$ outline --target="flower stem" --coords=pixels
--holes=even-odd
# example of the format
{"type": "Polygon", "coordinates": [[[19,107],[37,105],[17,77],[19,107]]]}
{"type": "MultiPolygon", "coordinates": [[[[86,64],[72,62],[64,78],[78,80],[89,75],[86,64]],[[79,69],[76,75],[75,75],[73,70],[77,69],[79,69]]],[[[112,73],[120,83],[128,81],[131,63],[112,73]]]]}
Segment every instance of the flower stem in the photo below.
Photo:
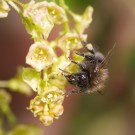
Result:
{"type": "MultiPolygon", "coordinates": [[[[71,30],[69,29],[68,20],[68,19],[67,20],[67,21],[64,22],[64,30],[66,34],[67,32],[71,30]]],[[[65,3],[64,0],[59,0],[60,6],[64,9],[66,10],[68,8],[65,3]]],[[[67,14],[66,13],[66,17],[67,19],[68,17],[67,18],[67,14]]]]}
{"type": "Polygon", "coordinates": [[[12,6],[18,13],[21,13],[21,11],[19,7],[12,1],[8,1],[8,5],[9,3],[11,7],[12,6]]]}
{"type": "Polygon", "coordinates": [[[24,7],[24,4],[17,0],[13,0],[14,2],[22,7],[24,7]]]}
{"type": "Polygon", "coordinates": [[[7,108],[6,115],[11,126],[14,126],[16,123],[16,118],[14,114],[10,108],[8,106],[7,108]]]}

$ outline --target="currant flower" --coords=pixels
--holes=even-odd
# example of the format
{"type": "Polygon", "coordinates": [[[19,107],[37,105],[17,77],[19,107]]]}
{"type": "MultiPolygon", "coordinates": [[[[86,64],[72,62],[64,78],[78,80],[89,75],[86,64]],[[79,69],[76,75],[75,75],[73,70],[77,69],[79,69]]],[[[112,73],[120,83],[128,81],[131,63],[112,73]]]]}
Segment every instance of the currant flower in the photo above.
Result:
{"type": "Polygon", "coordinates": [[[45,3],[47,7],[48,11],[50,15],[53,19],[54,24],[61,24],[67,21],[67,19],[66,15],[65,10],[56,4],[57,3],[52,2],[48,3],[47,2],[43,2],[41,3],[45,3]]]}
{"type": "Polygon", "coordinates": [[[33,36],[32,37],[36,40],[38,40],[43,37],[45,39],[47,39],[54,25],[52,17],[50,16],[46,7],[46,3],[45,5],[44,2],[37,2],[36,4],[34,0],[31,1],[31,2],[24,7],[23,18],[23,22],[26,26],[26,29],[29,34],[33,36]]]}
{"type": "Polygon", "coordinates": [[[81,39],[82,41],[86,41],[87,36],[82,34],[83,35],[80,35],[76,33],[67,33],[61,37],[58,42],[58,46],[65,52],[67,52],[67,50],[73,50],[71,51],[75,50],[83,48],[82,47],[81,39]]]}
{"type": "Polygon", "coordinates": [[[50,65],[51,67],[51,65],[55,59],[55,55],[52,48],[45,44],[47,43],[43,42],[34,42],[36,43],[32,44],[26,57],[26,63],[33,67],[35,70],[39,72],[40,71],[44,69],[47,69],[50,65]]]}
{"type": "Polygon", "coordinates": [[[8,11],[9,13],[10,9],[6,1],[4,0],[0,0],[0,18],[3,18],[8,16],[8,11]]]}

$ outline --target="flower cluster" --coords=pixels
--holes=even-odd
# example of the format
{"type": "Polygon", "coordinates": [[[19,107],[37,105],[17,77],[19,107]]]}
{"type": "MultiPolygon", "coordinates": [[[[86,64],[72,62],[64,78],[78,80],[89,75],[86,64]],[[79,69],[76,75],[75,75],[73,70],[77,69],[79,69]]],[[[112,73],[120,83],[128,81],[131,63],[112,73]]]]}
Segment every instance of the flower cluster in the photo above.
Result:
{"type": "Polygon", "coordinates": [[[50,87],[46,87],[44,91],[41,95],[36,96],[33,100],[31,100],[29,109],[34,113],[34,116],[39,116],[40,122],[41,120],[43,124],[47,126],[48,125],[49,125],[53,122],[53,118],[59,118],[60,114],[61,116],[63,112],[63,108],[62,103],[64,99],[63,95],[64,93],[63,91],[58,89],[57,87],[51,86],[50,87]]]}
{"type": "MultiPolygon", "coordinates": [[[[37,2],[33,0],[26,4],[22,4],[17,0],[2,0],[0,4],[0,13],[4,13],[3,16],[7,16],[9,10],[8,3],[21,15],[23,23],[25,26],[27,31],[31,36],[34,41],[30,48],[26,57],[26,63],[32,68],[23,68],[23,79],[37,94],[34,99],[32,99],[28,108],[34,115],[34,116],[38,116],[40,121],[45,125],[49,125],[53,122],[53,118],[58,119],[60,115],[62,115],[64,109],[62,105],[65,95],[65,87],[67,83],[66,79],[64,78],[59,69],[66,70],[70,72],[73,72],[77,70],[77,67],[70,62],[69,57],[72,56],[76,60],[82,60],[82,57],[76,55],[72,51],[82,48],[81,40],[86,41],[87,37],[84,33],[85,29],[88,27],[92,20],[93,8],[89,6],[82,15],[75,14],[65,5],[64,0],[59,0],[59,5],[54,2],[46,2],[48,1],[37,2]],[[59,32],[58,37],[50,41],[49,42],[48,38],[51,34],[51,32],[55,25],[63,25],[63,30],[59,32]],[[69,23],[68,14],[74,19],[75,25],[71,30],[69,23]],[[56,51],[59,48],[62,52],[60,57],[56,51]],[[18,4],[23,7],[20,10],[17,4],[18,4]]],[[[0,14],[1,18],[3,15],[0,14]]]]}
{"type": "Polygon", "coordinates": [[[53,2],[48,3],[48,2],[45,1],[41,2],[37,2],[37,3],[33,0],[31,2],[27,4],[24,8],[23,15],[23,22],[25,23],[27,32],[32,35],[33,39],[37,40],[41,40],[42,38],[47,39],[51,31],[55,24],[61,24],[66,21],[67,21],[65,14],[65,11],[59,6],[53,2]]]}
{"type": "MultiPolygon", "coordinates": [[[[60,7],[56,3],[43,1],[44,2],[36,2],[32,1],[24,7],[23,16],[23,23],[25,24],[27,32],[31,35],[35,42],[35,43],[31,45],[28,53],[26,57],[26,63],[30,65],[33,68],[24,68],[23,77],[25,82],[27,82],[37,94],[35,98],[31,100],[30,105],[28,108],[33,113],[35,117],[38,116],[40,121],[45,125],[49,125],[53,122],[53,118],[58,119],[60,115],[62,115],[64,109],[62,105],[64,98],[65,86],[68,83],[62,75],[59,69],[67,70],[70,71],[77,70],[71,63],[68,57],[71,55],[71,51],[76,50],[82,48],[81,40],[86,41],[87,35],[82,34],[86,28],[87,28],[91,21],[93,9],[90,7],[87,8],[83,15],[78,15],[74,14],[69,11],[70,15],[74,18],[76,24],[74,29],[70,30],[68,26],[68,19],[67,15],[68,11],[64,7],[66,6],[60,7]],[[62,25],[66,26],[56,39],[49,41],[47,40],[55,24],[62,25]],[[56,53],[56,48],[60,48],[62,51],[62,55],[59,57],[56,53]],[[83,19],[83,24],[81,23],[83,19]],[[78,18],[79,20],[75,19],[78,18]]],[[[79,60],[74,53],[73,57],[79,60]]],[[[65,3],[61,2],[61,6],[65,3]]]]}

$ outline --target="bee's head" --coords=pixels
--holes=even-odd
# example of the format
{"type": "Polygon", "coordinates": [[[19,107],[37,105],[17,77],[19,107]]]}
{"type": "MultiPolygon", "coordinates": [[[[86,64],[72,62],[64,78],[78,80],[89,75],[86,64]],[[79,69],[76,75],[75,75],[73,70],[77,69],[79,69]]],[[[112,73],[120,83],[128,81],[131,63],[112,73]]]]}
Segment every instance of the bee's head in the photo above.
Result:
{"type": "Polygon", "coordinates": [[[73,74],[68,74],[70,75],[64,75],[67,80],[70,84],[76,85],[78,82],[78,77],[73,74]]]}
{"type": "Polygon", "coordinates": [[[77,75],[73,74],[70,73],[61,69],[58,69],[62,71],[62,73],[69,83],[75,85],[78,83],[78,79],[79,79],[77,75]]]}

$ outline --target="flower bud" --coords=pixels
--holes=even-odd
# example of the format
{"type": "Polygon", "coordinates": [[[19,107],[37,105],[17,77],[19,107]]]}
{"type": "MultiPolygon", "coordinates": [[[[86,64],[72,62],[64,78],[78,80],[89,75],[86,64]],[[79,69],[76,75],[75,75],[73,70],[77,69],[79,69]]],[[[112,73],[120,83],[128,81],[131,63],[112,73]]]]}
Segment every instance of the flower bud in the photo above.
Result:
{"type": "Polygon", "coordinates": [[[52,112],[52,114],[56,119],[61,115],[63,114],[64,109],[62,105],[56,105],[50,112],[51,114],[52,112]]]}
{"type": "Polygon", "coordinates": [[[53,123],[53,117],[51,116],[45,115],[41,115],[39,118],[40,121],[46,126],[47,126],[53,123]]]}

